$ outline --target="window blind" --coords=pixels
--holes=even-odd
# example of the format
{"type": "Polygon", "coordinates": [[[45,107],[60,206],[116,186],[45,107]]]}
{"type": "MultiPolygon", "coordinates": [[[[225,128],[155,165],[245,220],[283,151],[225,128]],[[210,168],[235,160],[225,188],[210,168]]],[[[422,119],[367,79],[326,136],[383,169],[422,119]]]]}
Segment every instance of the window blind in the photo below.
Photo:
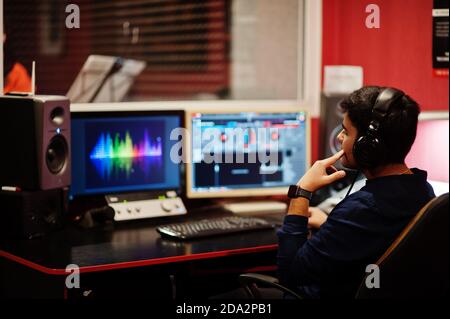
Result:
{"type": "Polygon", "coordinates": [[[220,97],[228,92],[229,82],[229,0],[146,0],[128,1],[92,0],[89,10],[90,31],[86,33],[91,44],[91,53],[118,56],[146,61],[147,67],[137,79],[130,94],[132,99],[155,99],[192,97],[196,95],[211,94],[220,97]]]}

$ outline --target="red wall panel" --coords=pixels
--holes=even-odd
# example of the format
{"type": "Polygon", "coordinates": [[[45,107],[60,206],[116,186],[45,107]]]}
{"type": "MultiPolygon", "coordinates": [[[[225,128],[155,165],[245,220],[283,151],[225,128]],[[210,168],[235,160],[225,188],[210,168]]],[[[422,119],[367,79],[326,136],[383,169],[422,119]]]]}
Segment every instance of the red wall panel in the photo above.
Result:
{"type": "Polygon", "coordinates": [[[376,0],[372,1],[362,0],[323,0],[323,65],[358,65],[364,67],[364,85],[371,85],[394,86],[404,90],[421,104],[422,110],[448,110],[449,104],[449,78],[434,77],[432,65],[432,14],[433,0],[376,0]],[[369,14],[365,12],[366,6],[371,3],[377,4],[380,8],[381,18],[381,29],[367,29],[364,21],[369,14]]]}

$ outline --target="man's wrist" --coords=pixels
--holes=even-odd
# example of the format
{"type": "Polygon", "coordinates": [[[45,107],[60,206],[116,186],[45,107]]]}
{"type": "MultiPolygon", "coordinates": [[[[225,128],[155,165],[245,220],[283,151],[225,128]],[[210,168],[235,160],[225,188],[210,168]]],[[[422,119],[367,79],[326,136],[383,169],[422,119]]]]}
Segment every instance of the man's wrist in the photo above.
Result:
{"type": "Polygon", "coordinates": [[[303,216],[308,218],[310,217],[309,208],[309,200],[305,198],[301,197],[295,199],[291,199],[288,211],[288,215],[292,215],[303,216]]]}

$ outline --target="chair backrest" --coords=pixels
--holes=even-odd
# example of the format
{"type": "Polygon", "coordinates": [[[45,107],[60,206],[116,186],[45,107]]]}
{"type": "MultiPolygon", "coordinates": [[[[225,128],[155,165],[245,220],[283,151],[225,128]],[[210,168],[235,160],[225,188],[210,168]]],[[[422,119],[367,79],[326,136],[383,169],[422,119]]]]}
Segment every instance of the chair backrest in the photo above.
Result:
{"type": "Polygon", "coordinates": [[[381,258],[376,262],[379,268],[380,288],[368,288],[366,284],[366,277],[363,281],[357,293],[355,298],[436,298],[448,296],[449,264],[449,194],[448,193],[430,201],[415,217],[402,232],[381,258]]]}

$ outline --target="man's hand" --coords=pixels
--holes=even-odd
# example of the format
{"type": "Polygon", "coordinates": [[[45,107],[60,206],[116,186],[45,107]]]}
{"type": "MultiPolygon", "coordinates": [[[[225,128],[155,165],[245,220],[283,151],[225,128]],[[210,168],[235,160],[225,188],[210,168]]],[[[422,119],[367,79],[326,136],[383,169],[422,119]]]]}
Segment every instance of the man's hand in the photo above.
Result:
{"type": "Polygon", "coordinates": [[[343,170],[339,171],[333,166],[344,154],[343,149],[341,151],[330,157],[326,159],[317,161],[314,164],[305,174],[299,181],[298,186],[307,191],[313,192],[340,179],[344,178],[346,174],[343,170]],[[326,172],[331,171],[330,175],[326,172]]]}
{"type": "MultiPolygon", "coordinates": [[[[332,165],[335,163],[344,155],[344,151],[340,151],[331,157],[323,160],[317,161],[306,173],[299,181],[298,186],[307,191],[314,192],[322,187],[332,183],[346,176],[345,171],[339,171],[332,165]],[[330,176],[326,171],[331,171],[330,176]]],[[[288,211],[288,215],[297,215],[305,217],[311,217],[311,212],[309,209],[309,200],[302,197],[290,200],[290,205],[288,211]]]]}
{"type": "Polygon", "coordinates": [[[308,222],[308,224],[309,228],[318,229],[319,229],[322,224],[326,222],[328,215],[318,208],[316,207],[309,207],[309,211],[310,215],[308,222]]]}

